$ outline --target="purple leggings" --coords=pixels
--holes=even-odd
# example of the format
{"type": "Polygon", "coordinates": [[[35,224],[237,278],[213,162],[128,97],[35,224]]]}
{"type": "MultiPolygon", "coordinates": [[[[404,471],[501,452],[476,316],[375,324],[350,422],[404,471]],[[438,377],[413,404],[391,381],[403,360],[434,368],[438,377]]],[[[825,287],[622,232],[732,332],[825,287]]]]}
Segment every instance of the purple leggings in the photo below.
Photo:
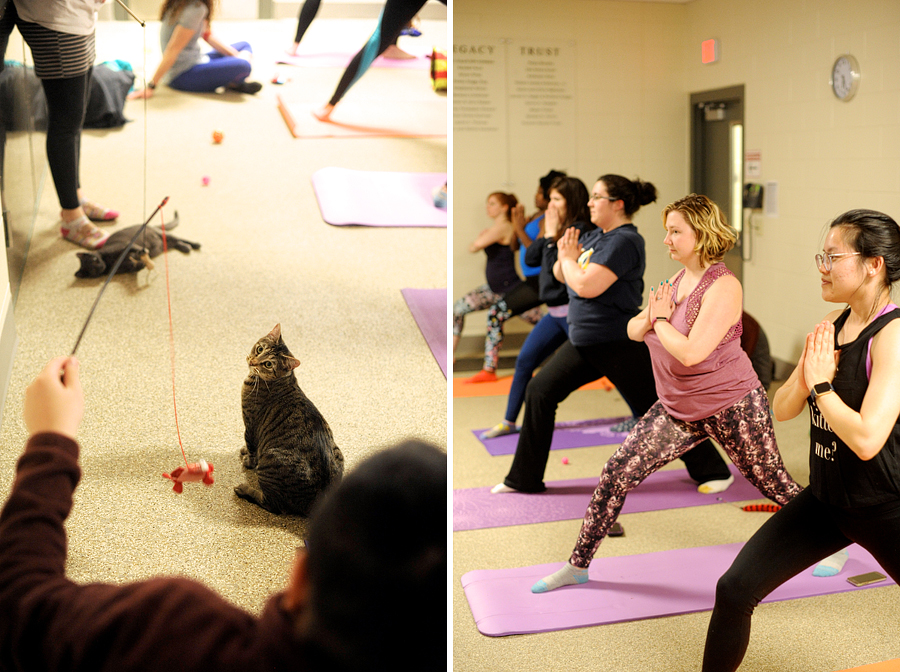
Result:
{"type": "Polygon", "coordinates": [[[803,488],[787,473],[777,447],[767,396],[761,385],[732,406],[703,420],[688,422],[672,418],[658,400],[633,429],[604,467],[588,508],[570,562],[575,567],[587,568],[601,542],[621,511],[626,495],[650,475],[708,437],[718,442],[744,476],[768,498],[783,505],[800,493],[803,488]]]}

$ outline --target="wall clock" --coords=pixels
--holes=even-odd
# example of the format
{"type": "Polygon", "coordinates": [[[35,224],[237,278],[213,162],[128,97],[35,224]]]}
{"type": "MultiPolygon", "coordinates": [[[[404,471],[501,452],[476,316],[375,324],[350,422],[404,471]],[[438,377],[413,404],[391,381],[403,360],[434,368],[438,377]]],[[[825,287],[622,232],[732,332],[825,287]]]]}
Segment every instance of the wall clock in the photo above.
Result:
{"type": "Polygon", "coordinates": [[[845,54],[838,57],[834,63],[831,75],[831,84],[833,92],[837,98],[844,101],[848,101],[853,98],[859,87],[860,75],[859,64],[855,57],[849,54],[845,54]]]}

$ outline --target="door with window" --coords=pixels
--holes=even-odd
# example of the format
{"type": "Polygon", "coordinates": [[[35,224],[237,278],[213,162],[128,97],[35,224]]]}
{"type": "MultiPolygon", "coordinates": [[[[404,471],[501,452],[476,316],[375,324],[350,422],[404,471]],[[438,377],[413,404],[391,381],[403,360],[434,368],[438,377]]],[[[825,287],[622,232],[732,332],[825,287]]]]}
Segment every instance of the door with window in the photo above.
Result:
{"type": "Polygon", "coordinates": [[[738,233],[737,245],[724,258],[725,265],[742,281],[742,263],[746,257],[745,232],[743,208],[743,126],[744,86],[738,86],[692,94],[690,98],[691,112],[691,192],[705,195],[718,204],[738,233]]]}

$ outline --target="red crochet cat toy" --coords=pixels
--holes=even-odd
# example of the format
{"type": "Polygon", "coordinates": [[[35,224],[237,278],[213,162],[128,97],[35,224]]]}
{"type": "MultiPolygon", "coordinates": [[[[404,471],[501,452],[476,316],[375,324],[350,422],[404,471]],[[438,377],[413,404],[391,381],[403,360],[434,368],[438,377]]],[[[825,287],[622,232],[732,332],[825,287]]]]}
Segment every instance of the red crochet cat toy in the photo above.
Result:
{"type": "Polygon", "coordinates": [[[183,483],[188,482],[197,482],[201,481],[207,485],[212,485],[214,481],[212,474],[214,468],[212,464],[202,460],[198,463],[190,463],[187,467],[181,466],[173,470],[171,474],[164,473],[162,477],[172,480],[174,483],[173,490],[177,493],[183,492],[183,483]]]}

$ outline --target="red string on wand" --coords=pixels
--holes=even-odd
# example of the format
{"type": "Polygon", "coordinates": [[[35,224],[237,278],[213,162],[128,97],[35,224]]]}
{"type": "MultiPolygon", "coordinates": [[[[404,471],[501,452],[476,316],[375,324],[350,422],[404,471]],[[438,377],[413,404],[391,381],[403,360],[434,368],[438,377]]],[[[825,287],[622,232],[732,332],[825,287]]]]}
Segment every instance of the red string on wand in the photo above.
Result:
{"type": "Polygon", "coordinates": [[[171,473],[163,473],[163,477],[174,482],[173,490],[177,493],[181,493],[185,482],[202,482],[207,485],[212,485],[214,481],[212,474],[214,468],[212,464],[201,459],[198,463],[188,463],[182,441],[178,419],[175,380],[175,356],[174,333],[171,305],[171,298],[167,249],[167,239],[165,228],[164,218],[161,213],[161,226],[167,298],[170,354],[172,381],[172,391],[173,405],[176,429],[179,444],[185,464],[174,469],[171,473]]]}

